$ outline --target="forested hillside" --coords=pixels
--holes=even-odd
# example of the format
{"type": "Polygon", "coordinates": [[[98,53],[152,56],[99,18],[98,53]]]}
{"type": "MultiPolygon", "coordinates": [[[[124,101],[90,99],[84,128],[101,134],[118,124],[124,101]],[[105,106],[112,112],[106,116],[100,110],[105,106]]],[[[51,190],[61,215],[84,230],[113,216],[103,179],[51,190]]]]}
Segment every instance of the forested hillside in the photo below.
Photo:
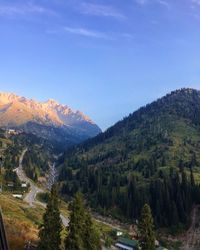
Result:
{"type": "Polygon", "coordinates": [[[14,194],[20,195],[30,191],[30,185],[23,186],[15,170],[19,165],[19,159],[23,151],[27,148],[27,151],[24,156],[23,167],[27,175],[35,181],[39,181],[39,177],[43,177],[43,180],[49,168],[48,163],[54,160],[55,154],[59,154],[60,150],[56,145],[51,143],[47,140],[41,139],[34,135],[25,133],[9,134],[7,130],[0,129],[0,183],[1,188],[0,203],[3,214],[3,218],[5,223],[5,227],[10,249],[23,249],[27,248],[26,243],[28,242],[34,245],[38,242],[38,229],[42,222],[42,216],[44,212],[43,208],[39,206],[29,207],[28,203],[13,197],[14,194]]]}
{"type": "Polygon", "coordinates": [[[73,195],[77,190],[81,190],[86,196],[93,207],[104,214],[111,214],[122,219],[131,221],[137,218],[141,209],[145,202],[150,204],[155,218],[156,224],[160,226],[167,226],[178,225],[178,223],[187,224],[192,205],[199,202],[199,187],[198,187],[200,167],[200,91],[189,89],[182,89],[173,92],[158,100],[140,109],[116,124],[105,132],[86,142],[67,151],[62,161],[60,168],[60,182],[61,192],[66,198],[73,195]]]}
{"type": "MultiPolygon", "coordinates": [[[[2,167],[1,171],[4,189],[9,191],[13,191],[20,190],[21,184],[16,174],[13,170],[19,166],[19,159],[21,154],[24,149],[27,149],[26,153],[23,159],[23,167],[28,177],[34,180],[34,181],[38,181],[39,177],[45,177],[49,169],[49,164],[53,164],[57,156],[62,152],[61,148],[57,144],[36,136],[32,134],[25,133],[21,133],[14,135],[10,135],[4,130],[0,130],[0,156],[2,160],[2,167]]],[[[46,178],[43,178],[44,183],[46,178]]]]}

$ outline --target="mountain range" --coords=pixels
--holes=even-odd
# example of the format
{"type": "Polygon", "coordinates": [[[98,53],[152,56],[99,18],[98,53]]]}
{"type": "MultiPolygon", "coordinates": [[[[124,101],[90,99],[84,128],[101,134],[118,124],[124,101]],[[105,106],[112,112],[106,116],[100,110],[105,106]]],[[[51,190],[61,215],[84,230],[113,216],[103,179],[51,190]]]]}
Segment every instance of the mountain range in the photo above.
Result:
{"type": "Polygon", "coordinates": [[[12,93],[0,93],[0,127],[9,128],[20,129],[28,133],[32,133],[40,137],[57,141],[58,142],[66,143],[66,145],[71,145],[82,141],[86,139],[94,136],[101,132],[101,129],[88,117],[79,111],[75,111],[66,105],[62,105],[54,100],[50,99],[45,102],[38,102],[34,100],[25,98],[12,93]]]}

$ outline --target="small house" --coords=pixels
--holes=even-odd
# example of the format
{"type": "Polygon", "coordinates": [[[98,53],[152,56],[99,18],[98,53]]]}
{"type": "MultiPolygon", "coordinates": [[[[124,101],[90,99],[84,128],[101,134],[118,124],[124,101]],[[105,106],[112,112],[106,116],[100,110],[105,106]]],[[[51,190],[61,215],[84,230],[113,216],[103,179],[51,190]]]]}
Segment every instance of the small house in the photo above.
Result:
{"type": "Polygon", "coordinates": [[[9,187],[14,187],[14,183],[12,182],[8,182],[7,185],[9,187]]]}
{"type": "Polygon", "coordinates": [[[137,240],[133,240],[126,238],[124,238],[120,237],[115,245],[117,249],[122,250],[133,250],[137,249],[139,242],[137,240]]]}
{"type": "MultiPolygon", "coordinates": [[[[124,238],[120,237],[115,245],[118,250],[134,250],[138,249],[139,243],[139,241],[137,240],[133,240],[126,238],[124,238]]],[[[161,247],[163,246],[159,246],[155,249],[158,250],[168,250],[168,249],[161,247]]]]}
{"type": "Polygon", "coordinates": [[[123,235],[123,232],[119,231],[117,231],[116,236],[117,234],[117,238],[118,237],[123,235]]]}
{"type": "Polygon", "coordinates": [[[27,187],[27,183],[22,183],[21,186],[22,188],[26,188],[27,187]]]}
{"type": "Polygon", "coordinates": [[[22,199],[22,194],[13,194],[13,197],[20,199],[22,199]]]}
{"type": "Polygon", "coordinates": [[[11,135],[15,135],[16,133],[17,132],[13,129],[8,129],[8,134],[11,135]]]}

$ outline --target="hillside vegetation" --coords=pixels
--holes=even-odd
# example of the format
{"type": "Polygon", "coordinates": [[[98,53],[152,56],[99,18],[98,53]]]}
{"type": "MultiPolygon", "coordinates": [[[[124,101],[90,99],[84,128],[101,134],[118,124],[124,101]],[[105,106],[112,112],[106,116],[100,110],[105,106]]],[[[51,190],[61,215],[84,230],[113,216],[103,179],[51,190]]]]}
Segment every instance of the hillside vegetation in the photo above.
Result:
{"type": "MultiPolygon", "coordinates": [[[[16,174],[13,170],[19,165],[19,158],[22,151],[25,147],[32,146],[33,150],[39,142],[38,143],[38,138],[35,142],[33,136],[23,134],[12,136],[8,136],[5,130],[0,130],[0,156],[2,160],[2,165],[0,175],[0,179],[2,184],[3,190],[0,195],[0,204],[5,224],[7,237],[8,237],[9,247],[10,250],[20,250],[24,249],[24,246],[27,241],[31,241],[33,244],[37,242],[38,238],[38,227],[42,222],[42,216],[44,212],[44,209],[39,207],[30,208],[28,205],[21,200],[17,199],[12,196],[12,193],[16,193],[19,194],[29,190],[26,188],[22,188],[21,183],[16,174]]],[[[40,150],[41,154],[46,150],[40,150]]]]}
{"type": "Polygon", "coordinates": [[[23,167],[28,177],[36,181],[42,176],[45,181],[45,175],[49,169],[49,163],[54,163],[56,155],[60,154],[61,150],[59,146],[55,142],[55,144],[47,140],[38,137],[34,135],[25,133],[21,133],[17,135],[7,136],[5,138],[6,132],[2,130],[2,136],[0,138],[0,143],[2,140],[2,145],[0,148],[1,151],[0,154],[3,160],[2,176],[4,188],[9,191],[20,189],[20,183],[16,173],[12,171],[19,165],[19,159],[21,154],[23,150],[27,148],[27,151],[23,159],[23,167]],[[9,189],[7,185],[9,183],[13,183],[15,187],[9,189]]]}
{"type": "Polygon", "coordinates": [[[189,89],[182,89],[173,92],[158,100],[140,109],[116,124],[105,132],[82,144],[74,147],[66,152],[60,167],[60,182],[61,192],[66,198],[71,195],[80,190],[84,193],[93,207],[104,214],[111,214],[124,220],[133,220],[138,218],[139,212],[144,203],[147,202],[151,205],[157,225],[162,226],[171,226],[181,224],[187,225],[192,205],[199,202],[199,189],[197,185],[199,181],[200,165],[200,91],[189,89]]]}
{"type": "Polygon", "coordinates": [[[0,202],[4,220],[6,232],[9,244],[10,250],[16,250],[16,249],[20,250],[24,249],[25,242],[30,241],[33,243],[36,243],[38,239],[38,228],[42,221],[42,216],[44,212],[44,209],[40,207],[31,208],[26,204],[22,201],[15,198],[8,194],[0,194],[0,202]]]}

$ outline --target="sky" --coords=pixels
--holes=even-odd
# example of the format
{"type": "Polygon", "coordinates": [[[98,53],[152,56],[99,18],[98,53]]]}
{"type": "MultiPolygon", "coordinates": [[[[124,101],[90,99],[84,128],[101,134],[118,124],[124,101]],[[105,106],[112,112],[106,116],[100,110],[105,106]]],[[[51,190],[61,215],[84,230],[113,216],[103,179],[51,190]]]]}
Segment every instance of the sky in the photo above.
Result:
{"type": "Polygon", "coordinates": [[[0,0],[0,91],[11,92],[40,101],[44,101],[51,98],[87,114],[104,130],[140,107],[160,97],[173,90],[183,87],[190,87],[200,89],[200,0],[34,0],[0,0]]]}

